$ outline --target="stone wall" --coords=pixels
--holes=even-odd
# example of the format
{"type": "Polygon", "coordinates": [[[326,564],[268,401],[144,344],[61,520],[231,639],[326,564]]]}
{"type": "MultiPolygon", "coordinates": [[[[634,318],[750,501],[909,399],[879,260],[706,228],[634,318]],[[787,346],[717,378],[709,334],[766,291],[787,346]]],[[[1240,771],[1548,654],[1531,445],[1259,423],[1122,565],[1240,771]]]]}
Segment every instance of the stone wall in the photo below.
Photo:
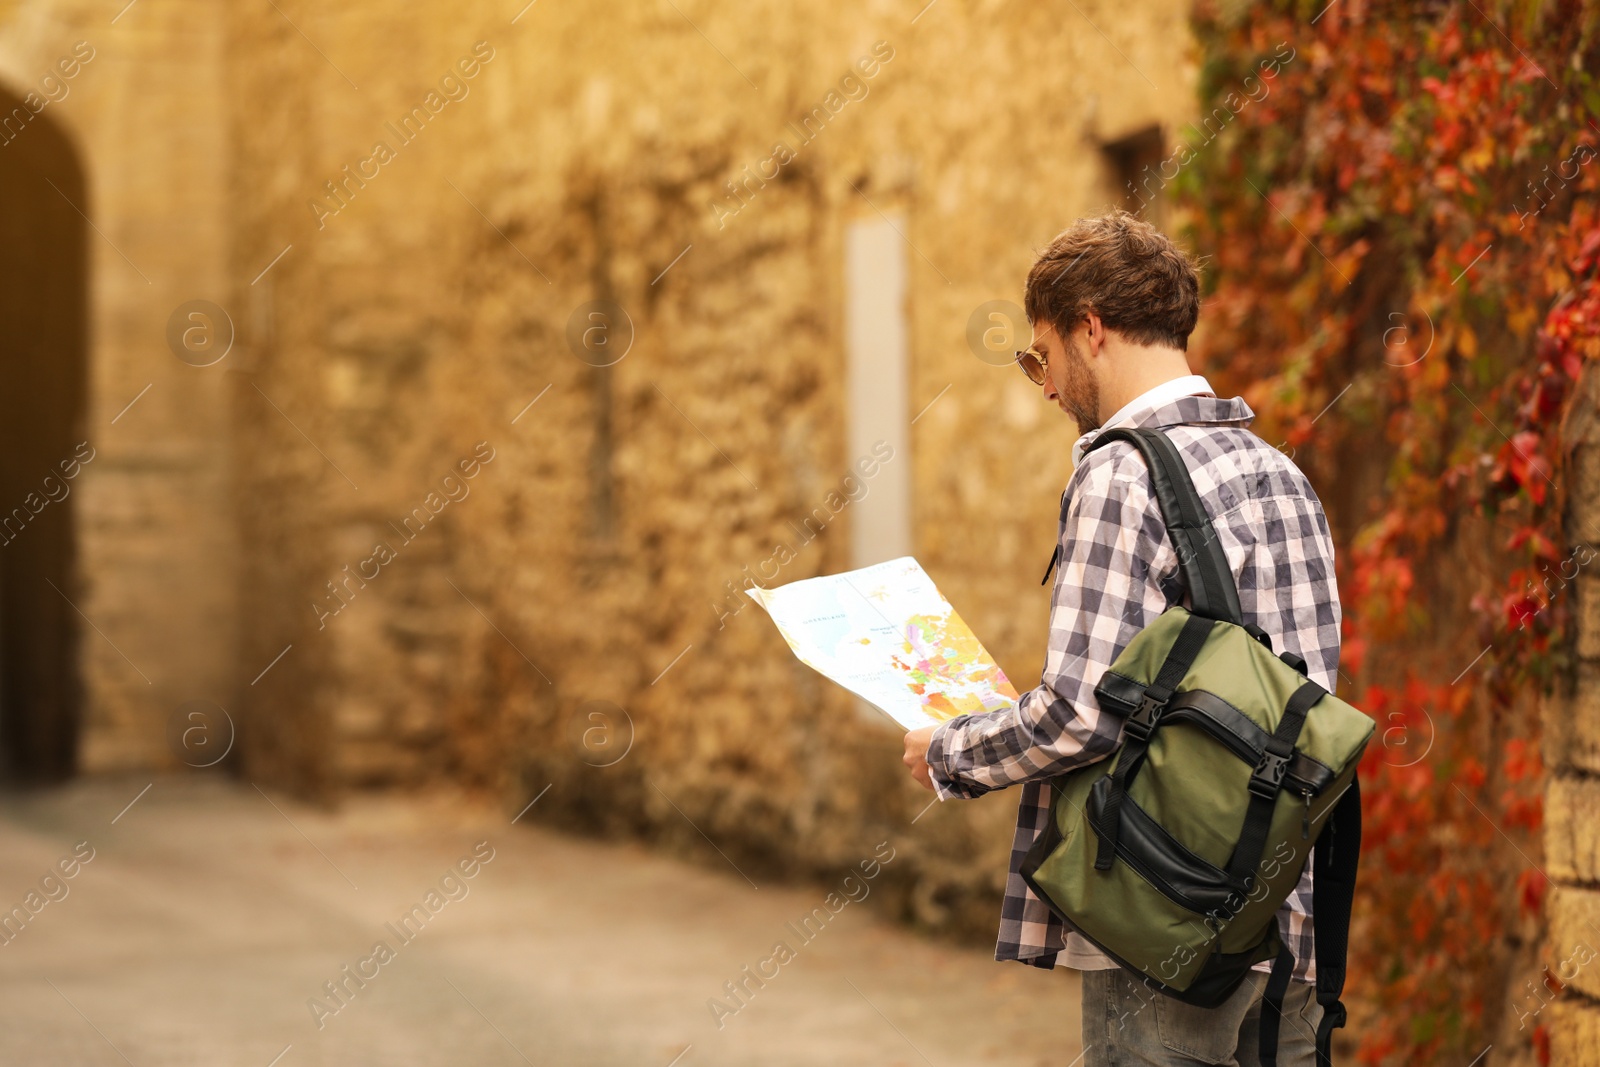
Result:
{"type": "MultiPolygon", "coordinates": [[[[224,274],[228,241],[226,105],[221,72],[227,6],[205,0],[166,0],[129,6],[77,0],[5,0],[0,3],[0,84],[16,98],[33,93],[40,109],[0,152],[20,152],[49,125],[61,131],[77,152],[87,195],[71,208],[86,215],[88,402],[71,440],[87,442],[93,457],[71,484],[77,531],[77,579],[60,592],[72,602],[67,617],[78,624],[76,658],[84,692],[77,763],[86,772],[177,767],[165,736],[169,718],[182,703],[199,698],[227,703],[238,686],[236,564],[230,459],[234,445],[220,365],[202,369],[176,358],[166,339],[169,320],[182,303],[199,299],[218,301],[231,284],[224,274]]],[[[13,201],[5,210],[34,215],[47,205],[13,201]]],[[[14,388],[22,368],[7,368],[7,388],[14,388]]],[[[8,343],[7,360],[22,358],[8,343]]],[[[40,186],[40,199],[59,194],[40,186]]]]}
{"type": "MultiPolygon", "coordinates": [[[[1561,693],[1544,704],[1544,760],[1549,776],[1546,789],[1544,841],[1546,872],[1550,879],[1546,956],[1565,989],[1549,1011],[1551,1062],[1566,1067],[1600,1066],[1600,687],[1600,581],[1589,567],[1580,567],[1574,582],[1576,601],[1573,664],[1561,693]]],[[[1568,460],[1566,528],[1571,560],[1581,564],[1590,562],[1600,541],[1600,377],[1592,366],[1585,366],[1564,432],[1568,460]]]]}
{"type": "MultiPolygon", "coordinates": [[[[606,833],[642,834],[721,864],[709,841],[753,876],[849,863],[888,834],[905,843],[901,894],[923,922],[987,929],[1010,838],[1011,796],[929,811],[898,765],[898,734],[794,659],[769,621],[729,594],[852,470],[844,418],[844,232],[852,222],[889,218],[906,238],[913,433],[890,461],[911,469],[916,554],[1021,687],[1038,677],[1049,603],[1037,580],[1049,553],[1073,430],[1011,369],[980,361],[966,343],[969,316],[985,301],[1016,298],[1034,250],[1073,218],[1111,204],[1100,145],[1156,124],[1174,133],[1190,112],[1195,72],[1177,0],[1050,10],[993,2],[558,4],[244,4],[142,0],[119,12],[84,0],[0,0],[0,81],[20,93],[80,38],[98,55],[49,111],[79,147],[90,194],[90,428],[99,456],[84,477],[79,527],[86,718],[79,759],[86,771],[179,766],[168,725],[184,700],[214,700],[239,730],[230,762],[255,783],[333,802],[349,789],[462,784],[521,807],[550,786],[530,817],[606,833]],[[173,351],[166,329],[179,304],[210,300],[234,344],[216,365],[173,351]],[[569,341],[575,311],[608,300],[626,313],[627,357],[603,368],[569,341]]],[[[782,582],[850,566],[848,506],[781,568],[782,582]]]]}
{"type": "MultiPolygon", "coordinates": [[[[1042,658],[1048,597],[1039,586],[1074,432],[1013,371],[977,360],[965,341],[968,316],[988,299],[1016,299],[1033,251],[1075,216],[1108,205],[1098,143],[1157,122],[1175,130],[1193,95],[1180,3],[1084,7],[1125,58],[1079,14],[946,0],[937,4],[750,4],[436,5],[398,18],[376,5],[286,9],[315,50],[268,7],[237,11],[231,24],[233,278],[245,279],[292,245],[259,285],[235,284],[234,306],[250,309],[232,397],[239,433],[245,663],[282,658],[241,700],[249,773],[327,797],[351,787],[457,781],[500,792],[517,808],[551,785],[532,817],[607,832],[647,834],[722,864],[707,838],[745,870],[826,868],[905,828],[926,802],[898,768],[898,736],[798,662],[757,610],[729,613],[729,590],[849,473],[843,412],[843,231],[856,219],[895,218],[908,243],[913,408],[927,409],[893,462],[912,465],[917,555],[1020,685],[1032,684],[1042,658]],[[609,368],[578,358],[567,338],[573,312],[594,300],[615,301],[631,322],[632,348],[609,368]],[[445,476],[476,454],[485,458],[450,501],[445,476]],[[403,518],[433,499],[439,515],[402,535],[403,518]],[[400,121],[438,91],[419,134],[400,121]],[[827,121],[796,132],[817,106],[827,121]]],[[[1010,796],[922,818],[904,893],[926,922],[952,922],[975,893],[984,929],[1009,843],[1010,796]]],[[[784,581],[848,567],[848,508],[781,570],[784,581]]]]}

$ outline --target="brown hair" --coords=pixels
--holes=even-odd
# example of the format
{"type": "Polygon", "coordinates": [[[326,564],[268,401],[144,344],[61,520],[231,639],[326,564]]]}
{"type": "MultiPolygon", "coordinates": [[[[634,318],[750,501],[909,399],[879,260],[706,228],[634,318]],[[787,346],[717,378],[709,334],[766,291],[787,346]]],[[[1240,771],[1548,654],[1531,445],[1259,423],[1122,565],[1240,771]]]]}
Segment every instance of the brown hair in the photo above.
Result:
{"type": "Polygon", "coordinates": [[[1050,243],[1030,269],[1025,288],[1025,313],[1030,322],[1046,322],[1064,339],[1089,310],[1098,314],[1104,325],[1136,344],[1161,344],[1185,351],[1199,314],[1199,287],[1196,261],[1153,225],[1125,211],[1118,210],[1102,216],[1079,219],[1050,243]]]}

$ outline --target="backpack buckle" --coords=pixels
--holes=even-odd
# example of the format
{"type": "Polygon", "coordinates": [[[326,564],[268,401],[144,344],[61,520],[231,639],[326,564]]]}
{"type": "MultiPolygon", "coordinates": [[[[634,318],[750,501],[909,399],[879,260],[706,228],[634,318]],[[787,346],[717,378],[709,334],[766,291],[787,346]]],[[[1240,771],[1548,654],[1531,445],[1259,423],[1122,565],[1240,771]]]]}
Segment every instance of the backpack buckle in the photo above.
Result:
{"type": "Polygon", "coordinates": [[[1266,800],[1273,800],[1280,790],[1292,755],[1292,748],[1288,754],[1280,754],[1270,749],[1264,751],[1251,776],[1248,785],[1249,793],[1266,800]]]}
{"type": "Polygon", "coordinates": [[[1126,733],[1141,743],[1148,741],[1156,726],[1167,700],[1151,697],[1147,692],[1141,696],[1139,706],[1126,721],[1124,726],[1126,733]]]}

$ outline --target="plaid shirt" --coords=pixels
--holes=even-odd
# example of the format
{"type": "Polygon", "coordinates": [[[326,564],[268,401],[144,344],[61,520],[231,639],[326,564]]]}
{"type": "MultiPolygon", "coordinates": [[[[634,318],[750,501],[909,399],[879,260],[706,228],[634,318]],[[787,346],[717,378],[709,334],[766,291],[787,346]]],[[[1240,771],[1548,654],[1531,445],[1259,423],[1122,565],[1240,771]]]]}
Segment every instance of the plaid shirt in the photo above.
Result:
{"type": "MultiPolygon", "coordinates": [[[[1090,969],[1114,965],[1076,933],[1070,933],[1022,881],[1017,868],[1051,817],[1045,780],[1109,756],[1120,744],[1122,719],[1102,712],[1092,690],[1132,638],[1171,605],[1188,599],[1143,458],[1129,442],[1115,442],[1082,458],[1063,495],[1048,647],[1040,685],[1006,711],[956,717],[940,725],[926,755],[939,798],[970,798],[1013,785],[1023,785],[995,958],[1054,968],[1065,949],[1072,965],[1090,969]]],[[[1334,573],[1334,548],[1322,507],[1306,478],[1289,459],[1246,428],[1255,414],[1243,400],[1194,395],[1132,410],[1118,424],[1164,427],[1189,467],[1235,577],[1244,618],[1270,634],[1274,649],[1303,655],[1310,678],[1334,692],[1340,645],[1340,608],[1334,573]]],[[[1297,958],[1295,978],[1314,981],[1310,863],[1279,913],[1280,932],[1297,958]]]]}

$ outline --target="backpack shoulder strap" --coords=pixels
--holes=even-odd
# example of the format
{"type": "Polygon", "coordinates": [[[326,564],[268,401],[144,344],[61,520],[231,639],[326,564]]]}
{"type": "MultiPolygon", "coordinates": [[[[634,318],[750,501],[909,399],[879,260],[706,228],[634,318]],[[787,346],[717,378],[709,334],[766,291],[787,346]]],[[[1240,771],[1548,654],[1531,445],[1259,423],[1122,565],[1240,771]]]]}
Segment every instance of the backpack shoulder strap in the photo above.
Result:
{"type": "MultiPolygon", "coordinates": [[[[1358,777],[1351,780],[1314,846],[1312,919],[1316,968],[1316,998],[1323,1011],[1315,1036],[1316,1067],[1332,1067],[1331,1051],[1333,1030],[1345,1026],[1347,1015],[1341,999],[1345,977],[1349,931],[1361,841],[1361,809],[1358,777]]],[[[1270,1011],[1262,1011],[1259,1031],[1258,1062],[1264,1067],[1276,1067],[1280,1016],[1294,960],[1286,945],[1276,959],[1263,999],[1270,1011]]]]}
{"type": "Polygon", "coordinates": [[[1134,444],[1144,458],[1165,523],[1179,561],[1181,572],[1191,597],[1192,613],[1215,620],[1243,624],[1241,609],[1231,568],[1218,542],[1213,524],[1194,486],[1187,466],[1166,433],[1154,428],[1116,428],[1101,432],[1089,447],[1090,452],[1112,441],[1124,440],[1134,444]]]}
{"type": "Polygon", "coordinates": [[[1331,1067],[1332,1030],[1345,1026],[1346,1011],[1341,999],[1345,978],[1349,932],[1362,836],[1362,820],[1359,777],[1353,777],[1345,795],[1338,801],[1313,851],[1313,927],[1317,974],[1316,997],[1324,1012],[1316,1035],[1318,1067],[1331,1067]]]}

